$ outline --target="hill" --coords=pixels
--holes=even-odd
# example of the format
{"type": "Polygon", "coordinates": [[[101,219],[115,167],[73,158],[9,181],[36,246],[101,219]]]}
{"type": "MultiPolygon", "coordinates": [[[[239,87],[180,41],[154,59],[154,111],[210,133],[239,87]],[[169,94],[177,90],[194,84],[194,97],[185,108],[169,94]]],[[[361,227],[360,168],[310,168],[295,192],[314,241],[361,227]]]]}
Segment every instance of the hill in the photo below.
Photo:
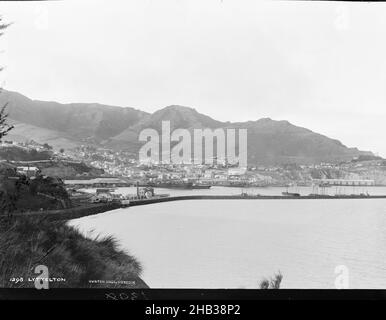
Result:
{"type": "Polygon", "coordinates": [[[138,141],[138,135],[144,128],[152,128],[161,134],[161,129],[162,121],[170,120],[171,126],[171,131],[177,128],[182,128],[190,130],[208,128],[212,129],[221,128],[225,129],[229,128],[248,129],[248,164],[280,164],[291,163],[304,164],[326,162],[333,162],[346,161],[358,156],[371,156],[372,152],[365,152],[361,151],[356,148],[348,148],[339,141],[314,132],[308,129],[296,126],[286,121],[276,121],[269,118],[265,118],[255,121],[234,123],[217,121],[205,115],[198,113],[195,109],[181,106],[170,106],[160,110],[149,116],[145,117],[137,124],[128,128],[118,135],[104,142],[107,146],[118,149],[135,148],[139,149],[141,145],[138,141]]]}
{"type": "Polygon", "coordinates": [[[278,121],[267,118],[254,121],[242,122],[224,122],[218,121],[198,112],[192,108],[174,105],[166,107],[151,114],[132,108],[127,107],[123,108],[92,103],[82,103],[62,104],[55,102],[32,100],[18,93],[4,90],[0,97],[0,105],[9,102],[8,112],[11,120],[15,122],[15,127],[8,139],[16,138],[20,140],[32,135],[34,140],[43,143],[47,142],[57,148],[73,146],[87,143],[118,150],[126,150],[137,153],[142,144],[138,139],[139,132],[146,128],[152,128],[160,131],[162,120],[170,120],[172,129],[179,128],[191,129],[198,128],[248,128],[248,161],[250,165],[261,164],[272,164],[295,163],[299,164],[312,163],[346,161],[358,156],[373,156],[371,152],[361,151],[356,148],[349,148],[339,141],[292,124],[287,121],[278,121]]]}
{"type": "Polygon", "coordinates": [[[42,139],[47,139],[47,135],[51,140],[66,139],[66,143],[73,143],[77,144],[88,141],[97,143],[105,139],[118,134],[127,128],[128,126],[136,124],[141,118],[147,115],[147,113],[131,108],[124,108],[104,105],[96,103],[82,103],[62,104],[55,102],[32,100],[18,93],[4,90],[0,93],[0,105],[8,104],[7,109],[10,119],[14,120],[16,125],[12,135],[26,136],[26,133],[21,124],[29,125],[28,129],[34,128],[34,140],[38,141],[42,139]]]}

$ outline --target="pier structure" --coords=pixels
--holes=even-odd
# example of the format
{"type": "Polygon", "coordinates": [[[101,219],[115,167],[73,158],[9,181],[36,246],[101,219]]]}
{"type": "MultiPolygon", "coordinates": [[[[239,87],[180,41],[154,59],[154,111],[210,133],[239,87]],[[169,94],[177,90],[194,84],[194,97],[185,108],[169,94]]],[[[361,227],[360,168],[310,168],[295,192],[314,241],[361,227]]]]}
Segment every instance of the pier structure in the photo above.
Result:
{"type": "Polygon", "coordinates": [[[361,187],[370,186],[374,186],[376,181],[372,180],[368,180],[350,179],[314,179],[312,183],[316,185],[327,186],[363,186],[361,187]]]}
{"type": "Polygon", "coordinates": [[[65,186],[69,188],[79,189],[80,188],[107,188],[109,187],[113,188],[122,187],[128,187],[131,185],[125,179],[119,178],[115,178],[113,177],[109,178],[103,177],[105,178],[84,179],[80,180],[64,180],[65,186]]]}

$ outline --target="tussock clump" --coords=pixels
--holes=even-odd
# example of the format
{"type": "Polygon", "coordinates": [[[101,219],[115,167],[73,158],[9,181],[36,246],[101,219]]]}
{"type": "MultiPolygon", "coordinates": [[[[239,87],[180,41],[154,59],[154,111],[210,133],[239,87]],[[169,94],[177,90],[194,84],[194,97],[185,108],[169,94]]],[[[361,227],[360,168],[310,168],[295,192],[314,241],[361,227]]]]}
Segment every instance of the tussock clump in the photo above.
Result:
{"type": "Polygon", "coordinates": [[[260,281],[259,286],[260,289],[280,289],[280,287],[283,277],[280,271],[279,272],[269,279],[265,278],[264,279],[260,281]]]}
{"type": "Polygon", "coordinates": [[[89,288],[101,287],[118,288],[142,288],[147,286],[140,278],[141,266],[136,259],[118,248],[117,241],[112,237],[89,239],[85,237],[74,228],[61,221],[55,222],[48,221],[43,218],[27,217],[0,219],[0,287],[34,287],[34,282],[25,280],[39,276],[33,272],[36,265],[44,265],[48,267],[50,278],[65,278],[66,282],[50,282],[50,287],[89,288]],[[23,277],[24,281],[17,284],[10,279],[23,277]],[[90,283],[89,280],[102,280],[106,283],[90,283]]]}

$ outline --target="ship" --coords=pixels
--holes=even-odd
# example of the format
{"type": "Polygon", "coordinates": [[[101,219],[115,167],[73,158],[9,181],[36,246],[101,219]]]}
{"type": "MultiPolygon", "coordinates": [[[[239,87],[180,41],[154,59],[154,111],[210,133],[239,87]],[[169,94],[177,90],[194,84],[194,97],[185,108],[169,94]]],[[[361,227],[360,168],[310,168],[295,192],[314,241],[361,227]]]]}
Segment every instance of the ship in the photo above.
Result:
{"type": "Polygon", "coordinates": [[[333,187],[328,183],[323,182],[318,185],[318,186],[322,188],[328,188],[333,187]]]}
{"type": "Polygon", "coordinates": [[[211,188],[211,185],[204,184],[200,184],[189,182],[150,182],[145,185],[147,186],[155,188],[159,188],[178,189],[190,189],[188,190],[197,189],[207,189],[211,188]]]}
{"type": "Polygon", "coordinates": [[[243,188],[247,188],[253,186],[250,183],[242,181],[227,181],[227,182],[219,184],[220,185],[224,187],[228,187],[243,188]]]}
{"type": "Polygon", "coordinates": [[[295,197],[299,197],[301,196],[300,193],[286,192],[282,192],[283,197],[284,196],[295,197]]]}
{"type": "Polygon", "coordinates": [[[194,189],[210,189],[211,187],[211,185],[203,184],[193,184],[192,187],[194,189]]]}
{"type": "Polygon", "coordinates": [[[301,196],[300,193],[296,192],[289,192],[288,190],[290,186],[291,188],[291,184],[290,184],[286,186],[286,190],[287,191],[283,192],[282,193],[283,196],[294,197],[299,197],[301,196]]]}

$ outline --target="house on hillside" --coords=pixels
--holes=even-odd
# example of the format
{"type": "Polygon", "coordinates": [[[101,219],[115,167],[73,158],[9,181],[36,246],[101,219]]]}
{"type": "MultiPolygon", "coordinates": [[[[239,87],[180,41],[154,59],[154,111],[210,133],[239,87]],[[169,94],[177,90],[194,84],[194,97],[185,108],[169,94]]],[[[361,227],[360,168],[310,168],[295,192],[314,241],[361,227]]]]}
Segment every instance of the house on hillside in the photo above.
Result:
{"type": "Polygon", "coordinates": [[[33,177],[37,175],[40,171],[40,169],[36,167],[32,166],[21,166],[16,168],[17,173],[24,175],[28,177],[33,177]]]}

